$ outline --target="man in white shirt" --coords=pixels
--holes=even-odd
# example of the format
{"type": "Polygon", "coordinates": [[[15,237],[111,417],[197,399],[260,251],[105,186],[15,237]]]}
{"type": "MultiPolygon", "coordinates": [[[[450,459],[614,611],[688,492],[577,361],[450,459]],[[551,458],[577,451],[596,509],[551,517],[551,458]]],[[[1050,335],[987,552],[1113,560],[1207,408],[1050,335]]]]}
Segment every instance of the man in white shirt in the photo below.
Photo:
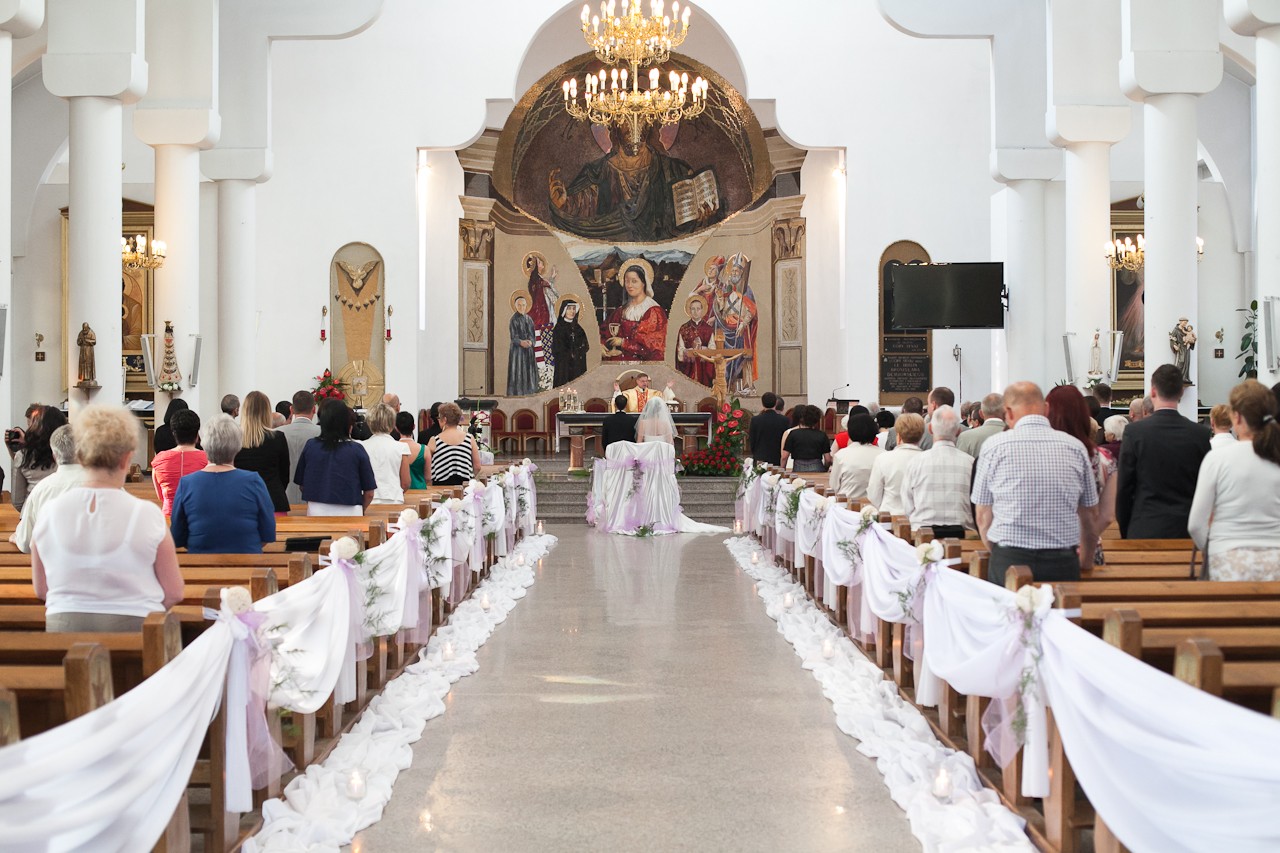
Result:
{"type": "Polygon", "coordinates": [[[289,482],[286,492],[290,504],[299,504],[303,503],[300,487],[294,483],[294,476],[300,456],[307,441],[320,435],[320,428],[314,421],[316,404],[314,396],[310,391],[300,390],[292,398],[293,417],[290,423],[278,428],[277,432],[285,436],[288,444],[290,461],[289,482]]]}
{"type": "Polygon", "coordinates": [[[905,508],[902,492],[903,481],[908,468],[921,452],[919,442],[924,433],[924,419],[920,414],[908,413],[899,416],[895,424],[896,442],[894,449],[879,456],[872,466],[867,494],[869,501],[880,510],[896,516],[904,514],[905,508]]]}
{"type": "Polygon", "coordinates": [[[973,458],[957,448],[955,440],[960,426],[958,413],[950,406],[942,405],[935,409],[929,427],[933,437],[933,447],[914,458],[905,472],[902,489],[904,508],[913,529],[932,526],[936,538],[963,538],[965,528],[972,528],[974,523],[970,498],[973,458]]]}
{"type": "Polygon", "coordinates": [[[956,440],[956,447],[976,460],[982,446],[990,437],[1001,433],[1007,428],[1004,419],[1004,397],[999,392],[985,395],[980,404],[981,425],[959,435],[956,440]]]}
{"type": "Polygon", "coordinates": [[[82,466],[76,463],[74,439],[70,425],[65,425],[56,429],[50,438],[50,447],[58,469],[35,485],[23,506],[21,519],[10,539],[22,553],[30,553],[30,542],[40,510],[48,502],[70,489],[80,485],[86,480],[86,474],[82,466]]]}

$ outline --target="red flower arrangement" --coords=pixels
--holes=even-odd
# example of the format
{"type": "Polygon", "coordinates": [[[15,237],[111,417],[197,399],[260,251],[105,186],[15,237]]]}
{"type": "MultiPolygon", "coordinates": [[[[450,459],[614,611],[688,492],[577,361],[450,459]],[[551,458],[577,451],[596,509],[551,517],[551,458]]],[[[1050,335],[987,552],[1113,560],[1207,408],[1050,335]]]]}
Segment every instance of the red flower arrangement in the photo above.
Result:
{"type": "Polygon", "coordinates": [[[330,399],[345,400],[345,394],[343,390],[345,384],[335,379],[329,369],[325,369],[322,375],[314,377],[318,385],[312,390],[316,400],[325,400],[330,399]]]}
{"type": "Polygon", "coordinates": [[[717,476],[738,476],[742,471],[741,456],[744,439],[742,419],[745,415],[736,399],[730,404],[724,404],[716,415],[716,425],[708,448],[682,455],[681,460],[686,475],[717,476]]]}

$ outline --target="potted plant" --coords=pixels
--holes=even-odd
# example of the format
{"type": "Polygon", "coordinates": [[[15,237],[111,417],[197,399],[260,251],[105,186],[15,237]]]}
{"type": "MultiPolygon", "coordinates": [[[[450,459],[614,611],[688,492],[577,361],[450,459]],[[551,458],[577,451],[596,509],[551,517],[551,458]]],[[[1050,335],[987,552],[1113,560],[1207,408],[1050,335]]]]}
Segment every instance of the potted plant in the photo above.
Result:
{"type": "Polygon", "coordinates": [[[1257,367],[1258,346],[1257,335],[1258,311],[1258,300],[1252,300],[1248,309],[1236,309],[1245,314],[1245,327],[1237,359],[1243,359],[1243,363],[1237,377],[1256,379],[1258,374],[1257,367]]]}

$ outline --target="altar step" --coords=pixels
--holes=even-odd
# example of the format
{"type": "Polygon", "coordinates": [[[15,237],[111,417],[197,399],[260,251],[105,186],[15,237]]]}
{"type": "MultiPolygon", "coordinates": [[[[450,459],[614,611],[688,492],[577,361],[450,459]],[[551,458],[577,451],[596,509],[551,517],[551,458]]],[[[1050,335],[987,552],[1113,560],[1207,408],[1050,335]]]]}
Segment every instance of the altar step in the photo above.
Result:
{"type": "MultiPolygon", "coordinates": [[[[738,480],[732,477],[682,477],[678,478],[684,514],[700,522],[732,527],[735,516],[735,502],[738,480]]],[[[537,475],[538,517],[550,524],[585,524],[586,499],[590,483],[590,477],[557,474],[537,475]]]]}

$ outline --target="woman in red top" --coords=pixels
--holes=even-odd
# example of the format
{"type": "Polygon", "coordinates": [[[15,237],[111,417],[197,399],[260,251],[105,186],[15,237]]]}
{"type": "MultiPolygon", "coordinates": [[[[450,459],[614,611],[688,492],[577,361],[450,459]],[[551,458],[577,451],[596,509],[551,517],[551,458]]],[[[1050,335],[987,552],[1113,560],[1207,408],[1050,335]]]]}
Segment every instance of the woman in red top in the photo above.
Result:
{"type": "Polygon", "coordinates": [[[170,517],[173,498],[177,490],[179,481],[184,475],[204,469],[209,464],[205,452],[196,448],[201,420],[193,410],[185,409],[174,413],[169,425],[177,444],[175,448],[159,452],[152,461],[152,478],[155,489],[162,502],[162,509],[166,518],[170,517]]]}

